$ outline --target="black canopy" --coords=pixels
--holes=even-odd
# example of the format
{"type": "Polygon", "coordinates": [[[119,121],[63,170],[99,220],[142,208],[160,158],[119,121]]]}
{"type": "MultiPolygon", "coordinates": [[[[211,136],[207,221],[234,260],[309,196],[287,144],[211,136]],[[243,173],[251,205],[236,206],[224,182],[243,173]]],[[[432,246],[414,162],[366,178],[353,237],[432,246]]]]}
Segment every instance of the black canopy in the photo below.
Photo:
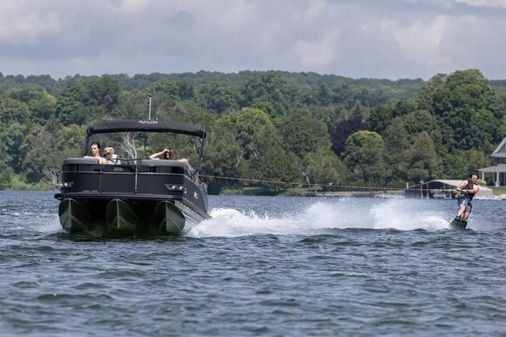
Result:
{"type": "Polygon", "coordinates": [[[187,123],[186,123],[153,120],[113,120],[109,121],[102,121],[90,126],[87,130],[87,138],[94,134],[102,133],[125,132],[133,132],[137,131],[142,132],[170,132],[200,137],[202,139],[206,138],[206,133],[199,126],[187,123]]]}

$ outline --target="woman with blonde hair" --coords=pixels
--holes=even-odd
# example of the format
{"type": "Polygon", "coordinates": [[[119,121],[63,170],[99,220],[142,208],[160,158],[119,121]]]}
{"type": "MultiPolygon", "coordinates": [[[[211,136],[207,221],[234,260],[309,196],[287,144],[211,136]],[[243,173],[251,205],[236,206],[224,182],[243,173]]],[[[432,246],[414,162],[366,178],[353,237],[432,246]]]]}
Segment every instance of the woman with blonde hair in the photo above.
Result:
{"type": "Polygon", "coordinates": [[[117,155],[115,154],[114,153],[114,149],[111,147],[106,147],[105,149],[104,147],[104,152],[103,156],[107,161],[108,164],[120,164],[121,162],[119,160],[117,155]]]}

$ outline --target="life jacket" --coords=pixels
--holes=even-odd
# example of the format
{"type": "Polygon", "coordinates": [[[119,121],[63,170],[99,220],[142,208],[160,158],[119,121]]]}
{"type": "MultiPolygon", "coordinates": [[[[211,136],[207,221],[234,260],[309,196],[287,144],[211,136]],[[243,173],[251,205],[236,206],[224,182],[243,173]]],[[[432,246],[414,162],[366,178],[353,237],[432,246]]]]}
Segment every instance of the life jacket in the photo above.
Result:
{"type": "MultiPolygon", "coordinates": [[[[464,187],[464,189],[468,190],[472,190],[474,188],[474,184],[470,178],[469,180],[468,178],[467,183],[464,187]]],[[[474,198],[475,193],[473,192],[463,192],[466,197],[467,198],[471,200],[474,198]]]]}

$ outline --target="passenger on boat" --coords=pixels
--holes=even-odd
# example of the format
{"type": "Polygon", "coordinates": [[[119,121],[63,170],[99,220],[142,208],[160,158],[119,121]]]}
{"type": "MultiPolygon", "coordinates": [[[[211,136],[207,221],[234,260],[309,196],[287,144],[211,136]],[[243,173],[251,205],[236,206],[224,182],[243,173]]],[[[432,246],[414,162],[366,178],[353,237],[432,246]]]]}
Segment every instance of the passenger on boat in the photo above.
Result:
{"type": "Polygon", "coordinates": [[[195,172],[194,171],[194,170],[189,163],[189,160],[185,158],[179,159],[177,157],[177,153],[175,149],[176,148],[165,148],[165,149],[157,153],[153,154],[149,156],[149,159],[156,160],[162,159],[171,160],[176,160],[186,165],[191,173],[195,172]]]}
{"type": "Polygon", "coordinates": [[[90,152],[91,156],[84,156],[84,158],[91,158],[98,159],[100,164],[107,164],[107,160],[104,158],[100,156],[100,143],[96,142],[92,142],[90,146],[90,152]]]}
{"type": "Polygon", "coordinates": [[[171,148],[165,148],[165,149],[159,152],[153,154],[149,156],[149,159],[154,160],[164,159],[169,160],[167,159],[175,160],[176,158],[176,154],[175,149],[171,148]],[[161,155],[161,159],[160,157],[161,155]]]}
{"type": "Polygon", "coordinates": [[[112,164],[117,165],[121,164],[121,162],[118,158],[118,155],[114,153],[114,149],[111,147],[107,147],[104,149],[104,153],[103,155],[105,159],[106,159],[108,164],[112,164]]]}

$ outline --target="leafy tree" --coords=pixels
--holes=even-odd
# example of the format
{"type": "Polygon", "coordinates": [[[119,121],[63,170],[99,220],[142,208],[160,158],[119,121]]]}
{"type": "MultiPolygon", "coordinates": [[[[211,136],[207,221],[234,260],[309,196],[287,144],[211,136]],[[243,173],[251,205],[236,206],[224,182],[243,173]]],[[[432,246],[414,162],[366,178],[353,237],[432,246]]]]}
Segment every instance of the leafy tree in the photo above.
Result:
{"type": "Polygon", "coordinates": [[[440,158],[439,158],[435,149],[434,143],[427,132],[423,130],[417,137],[409,152],[408,166],[408,178],[417,183],[422,179],[426,181],[427,180],[440,177],[442,173],[442,164],[440,158]]]}
{"type": "Polygon", "coordinates": [[[57,100],[56,107],[55,116],[63,125],[67,125],[74,124],[81,125],[85,122],[87,115],[83,101],[86,94],[86,89],[80,82],[75,84],[64,89],[64,90],[60,96],[57,100]]]}
{"type": "Polygon", "coordinates": [[[282,140],[275,128],[269,116],[261,110],[252,108],[245,108],[240,111],[231,113],[223,117],[223,127],[232,131],[235,137],[235,142],[241,151],[241,156],[237,161],[241,176],[256,179],[265,180],[261,185],[271,190],[278,191],[288,187],[277,184],[273,184],[266,181],[270,180],[293,181],[301,177],[302,172],[298,165],[298,161],[294,154],[286,150],[282,144],[282,140]]]}
{"type": "Polygon", "coordinates": [[[12,89],[7,92],[7,96],[18,101],[26,104],[34,120],[38,122],[43,123],[53,115],[55,109],[56,99],[55,97],[47,93],[46,91],[39,88],[27,87],[17,87],[12,89]]]}
{"type": "Polygon", "coordinates": [[[245,165],[243,170],[244,176],[261,180],[254,185],[262,186],[270,191],[279,192],[285,190],[289,187],[292,187],[291,183],[301,182],[302,174],[297,162],[297,159],[294,154],[284,149],[279,145],[267,148],[259,160],[251,159],[245,162],[245,165]]]}
{"type": "Polygon", "coordinates": [[[55,135],[59,127],[59,125],[55,119],[52,119],[47,122],[45,126],[33,132],[28,151],[23,163],[23,169],[26,179],[29,183],[35,183],[48,180],[48,169],[58,169],[62,162],[58,160],[59,154],[56,150],[57,147],[55,135]]]}
{"type": "Polygon", "coordinates": [[[259,134],[263,127],[267,126],[272,130],[274,127],[270,118],[266,113],[259,109],[251,108],[245,108],[240,111],[231,113],[225,116],[223,121],[224,123],[224,127],[233,130],[237,142],[242,150],[242,157],[246,160],[253,158],[258,159],[260,155],[258,147],[258,140],[260,140],[259,134]]]}
{"type": "Polygon", "coordinates": [[[300,116],[302,117],[289,118],[286,122],[282,123],[279,128],[285,144],[290,151],[294,153],[297,157],[302,159],[309,153],[315,152],[320,149],[330,149],[331,144],[326,125],[322,122],[310,116],[300,116]]]}
{"type": "Polygon", "coordinates": [[[366,126],[363,120],[363,112],[357,105],[352,111],[350,116],[339,122],[333,127],[331,127],[331,135],[332,149],[337,156],[342,156],[345,149],[345,145],[347,140],[350,135],[357,131],[366,129],[366,126]]]}
{"type": "Polygon", "coordinates": [[[406,115],[416,110],[416,106],[413,101],[407,100],[400,100],[398,101],[392,101],[378,106],[370,111],[369,115],[367,119],[366,123],[368,130],[374,131],[382,134],[392,120],[392,119],[406,115]]]}
{"type": "Polygon", "coordinates": [[[86,127],[83,126],[71,125],[67,127],[62,127],[55,124],[56,131],[54,134],[54,144],[55,142],[54,150],[56,151],[55,156],[55,160],[58,166],[65,158],[72,157],[79,157],[82,155],[83,141],[85,135],[85,131],[86,127]]]}
{"type": "Polygon", "coordinates": [[[386,129],[383,135],[385,143],[385,161],[390,170],[389,180],[401,182],[405,181],[407,177],[407,164],[406,160],[410,146],[408,138],[408,134],[405,128],[402,118],[396,117],[386,129]]]}
{"type": "Polygon", "coordinates": [[[272,125],[264,125],[254,137],[255,150],[255,156],[244,161],[241,169],[243,177],[249,177],[261,180],[254,185],[259,185],[271,191],[278,192],[282,191],[289,187],[289,183],[301,182],[302,175],[302,171],[298,165],[298,161],[295,155],[284,148],[280,138],[272,125]],[[271,181],[278,181],[283,183],[276,183],[271,181]]]}
{"type": "Polygon", "coordinates": [[[449,177],[460,178],[465,179],[470,172],[476,172],[480,168],[491,166],[493,165],[492,161],[489,155],[475,149],[469,150],[461,150],[449,156],[447,160],[443,163],[445,176],[449,177]]]}
{"type": "Polygon", "coordinates": [[[387,175],[387,174],[384,162],[384,156],[385,146],[383,138],[376,132],[362,130],[354,133],[349,136],[346,142],[344,153],[344,162],[350,170],[350,173],[355,177],[371,186],[373,182],[380,183],[387,175]]]}
{"type": "Polygon", "coordinates": [[[89,81],[85,83],[86,90],[86,94],[84,98],[84,102],[88,105],[102,107],[105,111],[110,112],[117,106],[119,101],[120,85],[118,80],[108,75],[104,75],[98,79],[89,81]]]}
{"type": "MultiPolygon", "coordinates": [[[[133,90],[133,91],[126,93],[125,92],[120,95],[120,101],[118,106],[115,111],[117,117],[127,119],[147,119],[149,106],[149,99],[147,91],[133,90]]],[[[153,109],[153,117],[158,117],[157,114],[158,110],[153,109]]]]}
{"type": "Polygon", "coordinates": [[[4,144],[6,148],[5,151],[9,159],[8,164],[15,173],[20,173],[22,169],[22,165],[28,149],[29,148],[28,139],[31,131],[30,127],[25,124],[21,124],[17,122],[9,124],[9,127],[0,127],[0,143],[4,144]]]}
{"type": "Polygon", "coordinates": [[[195,90],[194,86],[189,83],[185,81],[179,81],[175,84],[177,84],[179,92],[179,97],[183,100],[189,100],[193,98],[195,94],[195,90]]]}
{"type": "Polygon", "coordinates": [[[420,132],[426,131],[430,136],[434,142],[436,146],[442,146],[442,133],[437,118],[428,111],[424,110],[416,110],[406,114],[401,117],[406,131],[407,131],[410,142],[413,142],[420,132]]]}
{"type": "Polygon", "coordinates": [[[15,99],[2,97],[0,95],[0,122],[4,128],[5,127],[13,123],[25,124],[26,125],[30,124],[30,113],[26,104],[15,99]]]}
{"type": "Polygon", "coordinates": [[[212,126],[207,130],[206,149],[206,156],[202,168],[203,175],[210,176],[205,178],[208,183],[210,193],[218,193],[225,185],[236,185],[240,182],[231,178],[240,177],[240,166],[242,159],[242,151],[235,138],[234,134],[231,129],[226,128],[220,123],[216,123],[216,125],[212,126]]]}
{"type": "Polygon", "coordinates": [[[393,118],[393,112],[394,106],[391,104],[384,104],[379,106],[372,110],[366,122],[367,127],[369,130],[381,133],[385,130],[393,118]]]}
{"type": "Polygon", "coordinates": [[[216,113],[221,114],[228,110],[232,110],[237,108],[238,106],[235,96],[231,89],[217,82],[213,82],[205,85],[200,89],[199,94],[201,98],[203,106],[208,110],[216,113]]]}
{"type": "Polygon", "coordinates": [[[319,87],[318,98],[319,104],[325,106],[330,104],[332,100],[332,92],[328,85],[325,83],[320,83],[319,87]]]}
{"type": "Polygon", "coordinates": [[[442,143],[450,154],[460,150],[479,148],[488,152],[503,136],[499,134],[500,120],[505,111],[504,103],[500,101],[499,97],[489,83],[478,70],[465,70],[455,72],[449,75],[437,75],[428,83],[418,98],[419,106],[430,111],[436,116],[441,127],[445,131],[442,135],[442,143]]]}
{"type": "Polygon", "coordinates": [[[293,90],[289,87],[286,79],[274,72],[266,72],[255,76],[251,79],[247,81],[241,89],[241,93],[243,98],[243,106],[252,106],[258,102],[266,102],[272,104],[275,110],[275,115],[282,115],[287,114],[291,98],[294,94],[293,90]]]}
{"type": "Polygon", "coordinates": [[[310,184],[333,185],[341,185],[347,174],[347,170],[345,166],[331,150],[321,148],[314,152],[308,153],[305,159],[307,163],[307,168],[305,174],[310,184]]]}
{"type": "Polygon", "coordinates": [[[0,142],[0,190],[7,189],[10,185],[11,178],[10,173],[10,169],[8,165],[9,159],[7,155],[6,154],[6,146],[2,143],[4,142],[0,142]]]}

